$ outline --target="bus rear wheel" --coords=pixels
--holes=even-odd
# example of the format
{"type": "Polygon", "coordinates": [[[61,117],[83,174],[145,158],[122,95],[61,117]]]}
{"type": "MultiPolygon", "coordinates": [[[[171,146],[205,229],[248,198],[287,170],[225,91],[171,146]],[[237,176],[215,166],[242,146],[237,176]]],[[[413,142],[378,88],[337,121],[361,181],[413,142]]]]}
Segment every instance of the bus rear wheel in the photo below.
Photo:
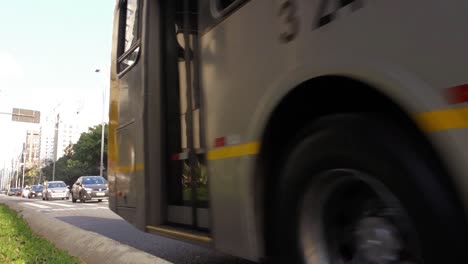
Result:
{"type": "Polygon", "coordinates": [[[468,263],[463,248],[467,241],[466,222],[457,198],[443,179],[445,175],[435,159],[406,130],[387,120],[367,114],[341,114],[322,118],[303,130],[293,142],[280,171],[270,216],[273,222],[269,230],[272,234],[273,242],[269,248],[269,258],[280,263],[372,263],[387,264],[398,263],[416,264],[428,263],[468,263]]]}

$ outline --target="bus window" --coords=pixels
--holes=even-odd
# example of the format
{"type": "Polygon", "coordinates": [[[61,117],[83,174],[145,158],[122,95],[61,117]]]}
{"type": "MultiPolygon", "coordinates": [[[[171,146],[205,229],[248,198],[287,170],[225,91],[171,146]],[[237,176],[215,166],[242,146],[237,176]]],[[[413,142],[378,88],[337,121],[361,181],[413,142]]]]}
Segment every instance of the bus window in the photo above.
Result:
{"type": "Polygon", "coordinates": [[[135,63],[139,52],[138,44],[139,36],[139,4],[138,0],[123,0],[120,5],[119,30],[118,57],[118,71],[121,72],[129,67],[135,63]]]}

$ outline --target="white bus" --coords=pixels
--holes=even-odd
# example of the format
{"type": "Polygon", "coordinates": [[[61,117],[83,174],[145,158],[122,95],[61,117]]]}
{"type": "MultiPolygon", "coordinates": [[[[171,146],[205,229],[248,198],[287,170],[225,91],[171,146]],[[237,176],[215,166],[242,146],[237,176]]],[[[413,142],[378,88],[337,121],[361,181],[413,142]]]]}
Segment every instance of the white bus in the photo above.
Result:
{"type": "Polygon", "coordinates": [[[412,263],[466,263],[468,186],[468,1],[458,0],[192,0],[119,0],[116,4],[111,81],[109,163],[110,208],[125,219],[142,230],[207,245],[223,252],[254,261],[276,261],[280,263],[412,263]]]}

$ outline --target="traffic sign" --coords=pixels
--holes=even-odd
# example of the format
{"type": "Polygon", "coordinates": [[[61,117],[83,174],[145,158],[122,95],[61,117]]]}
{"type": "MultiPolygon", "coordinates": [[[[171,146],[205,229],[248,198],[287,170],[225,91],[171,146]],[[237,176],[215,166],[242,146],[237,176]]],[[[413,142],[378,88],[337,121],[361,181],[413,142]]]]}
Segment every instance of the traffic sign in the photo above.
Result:
{"type": "Polygon", "coordinates": [[[40,123],[40,111],[38,111],[26,109],[13,108],[12,111],[12,121],[19,122],[38,123],[40,123]]]}

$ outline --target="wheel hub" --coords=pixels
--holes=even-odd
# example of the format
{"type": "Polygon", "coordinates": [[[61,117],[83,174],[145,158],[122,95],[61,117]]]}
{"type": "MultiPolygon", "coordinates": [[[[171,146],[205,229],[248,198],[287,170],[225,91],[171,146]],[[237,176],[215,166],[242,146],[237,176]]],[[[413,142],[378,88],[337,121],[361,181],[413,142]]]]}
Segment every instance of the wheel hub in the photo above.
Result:
{"type": "Polygon", "coordinates": [[[359,221],[355,234],[357,255],[368,262],[378,264],[389,264],[399,259],[399,252],[402,247],[397,228],[384,218],[380,217],[367,217],[359,221]]]}
{"type": "Polygon", "coordinates": [[[420,262],[417,240],[411,230],[414,230],[407,214],[395,196],[384,186],[364,173],[355,170],[335,169],[322,174],[322,182],[308,188],[301,203],[299,238],[305,263],[335,264],[412,264],[420,262]]]}

